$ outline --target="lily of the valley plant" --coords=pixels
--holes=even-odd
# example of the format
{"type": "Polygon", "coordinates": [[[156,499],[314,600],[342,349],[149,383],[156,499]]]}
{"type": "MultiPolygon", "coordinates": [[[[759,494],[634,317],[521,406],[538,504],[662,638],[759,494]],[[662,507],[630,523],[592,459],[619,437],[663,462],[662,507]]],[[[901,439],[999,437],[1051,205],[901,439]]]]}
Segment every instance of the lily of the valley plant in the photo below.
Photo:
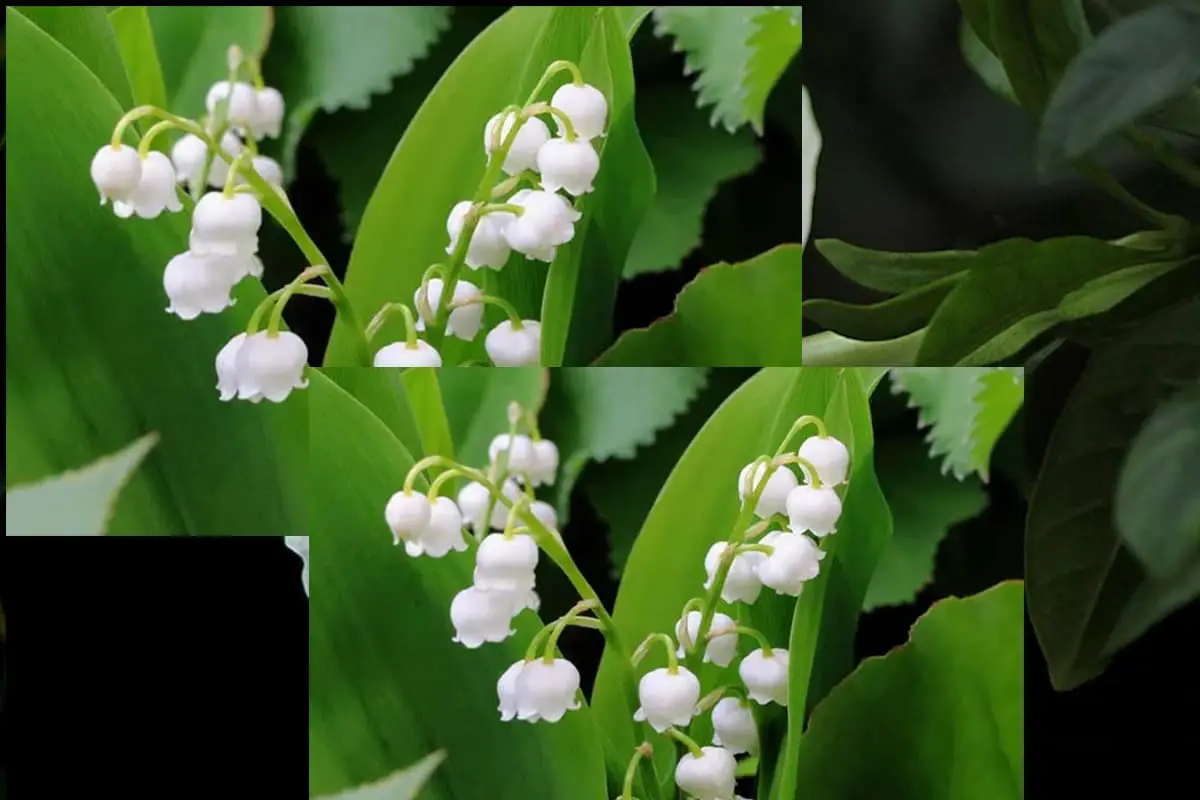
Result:
{"type": "MultiPolygon", "coordinates": [[[[447,610],[456,633],[453,640],[470,649],[505,640],[515,632],[511,621],[528,609],[539,610],[534,571],[543,552],[563,571],[581,596],[579,604],[535,634],[524,656],[497,677],[498,711],[503,721],[554,723],[581,706],[580,672],[557,652],[556,643],[568,625],[599,630],[614,650],[624,654],[631,682],[646,654],[657,644],[665,650],[668,666],[648,671],[637,680],[638,708],[630,720],[643,740],[648,728],[672,738],[684,747],[673,772],[678,789],[697,800],[734,800],[737,756],[757,754],[759,740],[754,707],[788,703],[789,652],[759,631],[736,622],[730,613],[736,604],[754,604],[765,590],[797,598],[821,570],[824,538],[835,533],[843,507],[838,489],[846,484],[851,455],[845,445],[827,434],[823,420],[808,415],[797,420],[774,454],[760,456],[729,480],[742,503],[736,523],[695,567],[697,595],[688,600],[673,631],[653,633],[630,654],[619,640],[612,619],[564,547],[553,508],[533,496],[534,487],[554,482],[559,460],[557,445],[539,436],[534,416],[514,405],[510,409],[510,428],[492,440],[487,468],[476,469],[437,455],[418,460],[381,513],[397,544],[411,557],[441,557],[452,551],[474,551],[473,583],[459,591],[447,610]],[[736,685],[704,686],[699,677],[703,662],[726,667],[739,660],[736,685]],[[715,732],[711,742],[699,742],[689,731],[694,718],[709,714],[715,732]],[[439,494],[447,480],[470,479],[454,501],[439,494]],[[414,489],[419,476],[435,466],[443,469],[424,493],[414,489]],[[792,451],[794,438],[810,424],[818,431],[792,451]]],[[[638,764],[652,752],[646,740],[631,755],[621,798],[631,800],[638,764]]]]}
{"type": "Polygon", "coordinates": [[[540,321],[522,318],[504,298],[484,294],[469,272],[504,269],[514,251],[531,260],[553,262],[557,248],[571,241],[581,216],[572,201],[591,191],[601,162],[593,141],[605,133],[609,103],[571,61],[552,62],[524,104],[501,108],[480,132],[486,168],[476,194],[447,209],[447,260],[428,266],[410,307],[403,302],[387,302],[365,326],[359,323],[335,274],[292,210],[282,186],[283,172],[277,161],[257,153],[257,141],[279,135],[286,103],[280,92],[264,85],[257,60],[229,49],[227,78],[214,84],[206,95],[207,115],[197,122],[150,105],[134,108],[117,122],[110,142],[98,149],[90,169],[102,205],[111,202],[115,216],[152,218],[186,209],[192,214],[189,248],[166,263],[163,278],[168,312],[186,321],[233,306],[232,289],[245,277],[261,278],[264,268],[257,254],[264,209],[278,220],[313,265],[257,306],[245,329],[214,356],[220,399],[283,402],[293,390],[306,387],[307,346],[297,335],[281,329],[283,310],[295,293],[324,298],[334,304],[340,324],[353,328],[363,361],[378,367],[435,367],[443,364],[437,345],[447,334],[470,342],[480,334],[486,304],[499,306],[508,317],[485,334],[484,346],[492,363],[498,366],[538,365],[541,346],[540,321]],[[404,340],[378,345],[373,341],[387,319],[397,312],[403,316],[407,332],[404,340]],[[145,117],[158,118],[135,147],[123,143],[134,122],[145,117]],[[168,130],[184,131],[167,156],[151,148],[156,138],[168,130]],[[573,79],[542,100],[552,78],[566,70],[573,79]]]}

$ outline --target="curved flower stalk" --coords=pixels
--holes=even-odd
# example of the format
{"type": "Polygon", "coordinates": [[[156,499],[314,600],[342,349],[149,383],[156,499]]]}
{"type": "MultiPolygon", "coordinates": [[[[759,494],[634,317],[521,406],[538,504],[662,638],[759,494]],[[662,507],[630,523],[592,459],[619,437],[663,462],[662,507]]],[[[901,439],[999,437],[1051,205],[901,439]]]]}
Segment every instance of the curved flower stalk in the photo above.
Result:
{"type": "Polygon", "coordinates": [[[572,240],[582,215],[573,202],[591,191],[601,162],[593,141],[605,133],[609,102],[598,89],[585,82],[578,66],[565,60],[551,63],[523,106],[510,106],[499,111],[485,124],[481,143],[487,161],[483,177],[473,198],[461,200],[447,211],[448,261],[428,267],[414,296],[412,310],[399,303],[385,303],[367,328],[368,339],[373,338],[391,313],[404,314],[406,339],[386,344],[375,352],[375,367],[441,366],[440,342],[446,335],[472,342],[481,330],[484,306],[490,303],[502,309],[507,317],[485,334],[484,348],[495,366],[537,365],[540,361],[541,335],[540,321],[525,319],[503,298],[485,294],[473,273],[483,270],[503,271],[514,252],[534,261],[553,262],[558,249],[572,240]],[[539,99],[552,77],[563,71],[570,71],[573,80],[557,89],[547,102],[539,99]]]}
{"type": "MultiPolygon", "coordinates": [[[[821,418],[809,416],[798,418],[774,455],[762,455],[743,469],[735,482],[742,509],[728,538],[713,545],[703,562],[705,593],[686,602],[673,634],[654,632],[628,657],[629,679],[653,646],[661,644],[668,666],[647,671],[633,688],[639,704],[632,719],[674,739],[687,747],[675,770],[675,785],[688,796],[710,800],[733,800],[737,755],[758,753],[759,741],[754,706],[788,704],[789,652],[755,629],[736,623],[735,603],[753,604],[765,589],[796,598],[821,569],[824,539],[836,532],[851,460],[847,446],[828,434],[821,418]],[[737,662],[738,686],[703,687],[699,674],[707,661],[725,667],[737,662]],[[687,732],[697,715],[711,713],[713,744],[702,746],[687,732]],[[818,430],[791,452],[792,441],[809,424],[818,430]],[[739,646],[748,638],[757,644],[751,651],[739,646]]],[[[559,534],[553,508],[534,497],[533,487],[554,483],[559,463],[557,446],[539,436],[535,416],[511,405],[509,430],[492,440],[486,470],[477,470],[437,455],[418,461],[382,511],[396,545],[403,543],[408,557],[440,557],[451,551],[474,551],[473,583],[457,594],[448,608],[457,643],[471,649],[506,640],[515,631],[511,621],[527,610],[538,611],[535,570],[543,552],[561,567],[582,598],[568,613],[544,626],[528,646],[525,657],[497,676],[498,711],[503,721],[556,722],[581,705],[580,674],[571,661],[558,657],[556,643],[566,626],[599,629],[617,654],[623,652],[610,616],[573,562],[559,534]],[[424,494],[414,489],[416,477],[435,465],[445,468],[424,494]],[[446,480],[470,478],[455,500],[439,495],[446,480]]],[[[622,797],[630,800],[638,768],[653,770],[650,742],[642,742],[630,762],[622,797]]]]}
{"type": "Polygon", "coordinates": [[[802,232],[801,245],[805,246],[810,232],[817,165],[822,144],[821,135],[812,110],[811,101],[807,88],[802,88],[802,232]]]}

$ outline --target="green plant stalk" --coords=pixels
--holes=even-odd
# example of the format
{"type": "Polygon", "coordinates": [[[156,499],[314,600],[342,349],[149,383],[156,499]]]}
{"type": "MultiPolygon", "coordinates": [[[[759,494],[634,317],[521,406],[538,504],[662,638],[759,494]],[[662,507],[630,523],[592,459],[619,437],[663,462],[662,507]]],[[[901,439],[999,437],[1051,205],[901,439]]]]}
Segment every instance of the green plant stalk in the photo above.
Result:
{"type": "Polygon", "coordinates": [[[1136,130],[1131,130],[1126,137],[1140,150],[1174,173],[1185,182],[1196,188],[1200,188],[1200,167],[1181,156],[1165,142],[1158,138],[1136,130]]]}

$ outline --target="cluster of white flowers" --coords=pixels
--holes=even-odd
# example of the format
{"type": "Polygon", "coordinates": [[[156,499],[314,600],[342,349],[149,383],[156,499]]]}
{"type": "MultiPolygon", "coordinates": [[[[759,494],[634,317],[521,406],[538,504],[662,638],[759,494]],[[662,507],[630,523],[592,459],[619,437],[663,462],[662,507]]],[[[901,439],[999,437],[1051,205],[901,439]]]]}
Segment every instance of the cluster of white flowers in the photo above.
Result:
{"type": "Polygon", "coordinates": [[[309,536],[285,536],[285,544],[301,558],[303,563],[301,575],[306,594],[309,593],[309,536]]]}
{"type": "Polygon", "coordinates": [[[635,713],[635,720],[648,722],[656,731],[672,733],[690,748],[677,764],[676,783],[685,794],[705,800],[734,800],[736,755],[758,752],[758,734],[751,703],[788,705],[789,651],[770,646],[761,633],[739,625],[730,615],[715,610],[714,590],[725,603],[754,604],[765,586],[782,595],[800,596],[804,583],[817,577],[824,554],[817,541],[834,532],[843,506],[835,488],[846,482],[851,456],[843,443],[822,433],[804,441],[796,453],[774,458],[763,456],[745,467],[738,478],[738,496],[743,504],[754,501],[753,515],[760,520],[735,540],[715,543],[705,557],[707,600],[690,600],[676,626],[674,641],[665,634],[653,634],[639,650],[638,658],[656,637],[672,648],[678,642],[667,667],[652,670],[641,678],[638,689],[641,706],[635,713]],[[712,746],[700,747],[673,729],[685,727],[703,710],[701,682],[695,673],[677,661],[703,644],[702,662],[728,668],[738,657],[738,635],[752,635],[762,646],[744,655],[738,667],[743,697],[722,697],[712,706],[711,719],[714,732],[712,746]],[[710,626],[702,633],[704,605],[712,609],[710,626]],[[808,481],[802,484],[791,465],[798,466],[808,481]]]}
{"type": "MultiPolygon", "coordinates": [[[[487,333],[484,344],[488,356],[496,366],[538,365],[540,359],[541,333],[539,320],[524,320],[503,300],[487,297],[477,284],[458,277],[459,259],[470,269],[503,270],[513,251],[533,260],[553,262],[558,248],[572,240],[581,215],[570,200],[592,191],[600,162],[593,140],[604,135],[609,104],[601,91],[583,82],[574,66],[559,61],[547,71],[547,78],[560,68],[571,68],[576,79],[555,91],[548,104],[531,102],[523,108],[512,107],[493,116],[485,126],[483,141],[489,164],[485,179],[497,178],[497,185],[480,187],[492,201],[463,200],[452,207],[446,224],[449,242],[445,252],[454,258],[447,272],[441,264],[432,267],[415,293],[416,331],[423,331],[436,319],[447,281],[454,286],[445,306],[451,310],[445,325],[447,334],[472,342],[482,327],[484,303],[501,305],[509,316],[487,333]],[[549,116],[556,127],[555,136],[539,115],[549,116]],[[500,181],[499,170],[509,177],[500,181]],[[523,180],[531,186],[518,189],[523,180]],[[498,170],[492,167],[503,156],[498,170]]],[[[408,339],[386,345],[376,353],[376,367],[440,366],[443,360],[436,349],[410,332],[408,339]]]]}
{"type": "MultiPolygon", "coordinates": [[[[181,212],[180,183],[197,193],[209,186],[215,189],[199,197],[192,212],[188,249],[170,259],[164,269],[163,284],[169,303],[166,310],[184,320],[194,320],[202,314],[218,314],[233,305],[232,289],[246,277],[260,278],[264,268],[258,257],[258,235],[263,219],[261,200],[244,176],[253,170],[287,203],[280,164],[268,157],[257,154],[255,143],[265,137],[278,137],[284,116],[284,101],[278,90],[241,81],[221,81],[213,85],[206,96],[207,116],[195,123],[147,106],[128,113],[118,124],[112,142],[100,148],[91,162],[91,175],[103,204],[111,200],[114,213],[123,219],[134,215],[152,220],[164,211],[181,212]],[[148,130],[137,150],[121,142],[123,131],[134,119],[154,113],[167,118],[148,130]],[[171,127],[190,131],[174,144],[170,158],[149,148],[155,136],[171,127]],[[219,151],[210,153],[208,141],[219,141],[219,151]]],[[[308,385],[303,376],[308,350],[298,335],[272,327],[238,334],[217,353],[215,361],[220,399],[282,402],[293,389],[308,385]]],[[[240,51],[233,47],[230,56],[235,73],[241,62],[240,51]]]]}

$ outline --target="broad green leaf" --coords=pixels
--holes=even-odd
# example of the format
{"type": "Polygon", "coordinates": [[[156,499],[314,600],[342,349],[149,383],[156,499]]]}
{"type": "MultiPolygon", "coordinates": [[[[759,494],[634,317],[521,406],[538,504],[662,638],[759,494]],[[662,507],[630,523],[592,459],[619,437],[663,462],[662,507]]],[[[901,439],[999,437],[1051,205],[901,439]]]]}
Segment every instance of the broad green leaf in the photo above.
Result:
{"type": "Polygon", "coordinates": [[[652,444],[660,431],[671,426],[706,384],[707,369],[691,367],[649,369],[591,367],[557,369],[552,374],[549,401],[543,415],[543,432],[558,445],[560,456],[560,473],[555,490],[560,525],[568,519],[572,489],[588,461],[633,458],[638,448],[652,444]]]}
{"type": "Polygon", "coordinates": [[[736,134],[712,128],[703,113],[697,108],[690,90],[675,84],[653,87],[639,99],[639,125],[656,174],[657,193],[635,237],[624,267],[625,278],[649,272],[675,269],[701,242],[705,210],[721,183],[748,172],[759,163],[760,154],[752,134],[746,130],[736,134]]]}
{"type": "Polygon", "coordinates": [[[1011,239],[981,248],[964,280],[960,281],[932,318],[918,356],[917,364],[940,366],[988,364],[1012,356],[1059,320],[1055,310],[1068,295],[1092,281],[1123,269],[1159,260],[1141,248],[1124,246],[1078,235],[1035,242],[1025,239],[1011,239]]]}
{"type": "Polygon", "coordinates": [[[1171,399],[1156,409],[1134,439],[1121,469],[1115,500],[1115,522],[1124,542],[1150,574],[1159,579],[1168,578],[1190,559],[1200,558],[1200,494],[1195,491],[1196,478],[1200,473],[1200,383],[1194,383],[1177,392],[1171,399]]]}
{"type": "Polygon", "coordinates": [[[295,149],[317,110],[331,113],[343,107],[361,109],[370,106],[373,96],[389,92],[394,80],[409,73],[416,62],[423,58],[451,22],[451,6],[296,6],[275,7],[275,28],[264,68],[268,82],[281,91],[287,103],[287,120],[282,143],[282,162],[288,176],[294,173],[295,149]]]}
{"type": "Polygon", "coordinates": [[[888,364],[897,365],[910,365],[914,362],[926,329],[922,329],[897,339],[880,342],[855,341],[831,332],[823,332],[803,337],[803,361],[805,366],[845,366],[864,367],[888,364]]]}
{"type": "MultiPolygon", "coordinates": [[[[739,470],[765,452],[773,454],[793,421],[804,413],[824,414],[836,377],[836,370],[765,369],[751,378],[723,403],[692,441],[666,480],[637,538],[623,574],[613,615],[621,642],[630,650],[653,631],[671,632],[687,599],[703,594],[704,558],[712,543],[729,537],[739,510],[736,483],[739,470]]],[[[610,645],[603,656],[593,694],[593,713],[618,752],[630,752],[635,745],[632,717],[636,703],[627,693],[628,667],[621,654],[610,645]]],[[[795,604],[792,598],[762,596],[752,610],[751,622],[775,642],[785,642],[795,604]]],[[[663,737],[651,733],[661,777],[667,777],[674,746],[663,737]]],[[[665,663],[662,653],[655,649],[639,669],[639,674],[665,663]]]]}
{"type": "Polygon", "coordinates": [[[897,253],[874,251],[857,247],[836,239],[815,240],[816,249],[843,275],[861,285],[878,291],[897,294],[909,292],[966,271],[976,263],[981,251],[942,251],[919,253],[897,253]]]}
{"type": "Polygon", "coordinates": [[[102,535],[106,532],[119,493],[147,454],[157,442],[156,434],[148,434],[120,451],[76,470],[63,473],[31,485],[11,487],[5,494],[6,512],[5,536],[53,535],[57,536],[102,535]]]}
{"type": "Polygon", "coordinates": [[[1047,2],[1029,2],[1025,0],[989,0],[990,24],[990,38],[984,40],[999,58],[1020,104],[1036,119],[1040,119],[1051,95],[1080,46],[1079,22],[1065,0],[1051,0],[1047,2]]]}
{"type": "Polygon", "coordinates": [[[694,88],[702,106],[713,106],[711,125],[720,123],[731,132],[747,122],[761,135],[764,110],[768,94],[801,46],[801,28],[799,20],[792,10],[780,7],[744,6],[716,7],[654,7],[655,35],[675,37],[675,49],[684,51],[687,56],[686,74],[699,73],[694,88]]]}
{"type": "Polygon", "coordinates": [[[412,766],[397,772],[379,782],[337,794],[324,797],[318,800],[415,800],[438,767],[445,759],[445,751],[436,751],[412,766]]]}
{"type": "MultiPolygon", "coordinates": [[[[104,9],[98,6],[18,6],[14,8],[68,50],[98,79],[124,109],[131,108],[134,97],[122,58],[116,35],[104,9]]],[[[109,126],[115,125],[116,117],[109,126]]]]}
{"type": "Polygon", "coordinates": [[[651,444],[639,447],[632,458],[589,463],[580,478],[580,485],[599,517],[607,523],[610,565],[613,576],[620,578],[633,544],[662,486],[676,463],[699,430],[725,399],[752,374],[752,370],[730,369],[709,370],[707,382],[687,408],[667,429],[658,433],[651,444]]]}
{"type": "Polygon", "coordinates": [[[644,328],[627,331],[594,362],[604,366],[780,366],[798,364],[801,356],[801,246],[783,245],[739,264],[718,263],[705,269],[677,295],[674,313],[644,328]]]}
{"type": "Polygon", "coordinates": [[[547,384],[551,377],[548,371],[535,367],[506,368],[473,367],[436,370],[458,462],[482,468],[488,463],[488,448],[493,437],[509,430],[508,406],[515,401],[525,410],[536,413],[541,409],[546,396],[547,384]]]}
{"type": "MultiPolygon", "coordinates": [[[[606,338],[612,301],[624,256],[652,187],[651,170],[632,118],[632,74],[627,45],[611,11],[579,7],[514,7],[477,37],[448,68],[409,124],[363,216],[348,269],[346,287],[353,304],[368,318],[386,301],[409,301],[429,264],[445,259],[447,215],[454,204],[475,194],[486,165],[481,134],[488,119],[510,102],[523,102],[553,59],[580,60],[586,79],[609,93],[611,122],[596,190],[579,205],[585,215],[571,244],[559,250],[547,302],[554,306],[548,320],[540,310],[547,271],[543,265],[514,256],[503,272],[471,275],[490,292],[511,301],[523,316],[543,319],[543,363],[556,362],[547,355],[565,351],[567,363],[574,359],[565,324],[570,316],[571,336],[582,335],[578,348],[590,349],[606,338]],[[420,202],[411,201],[418,185],[420,202]],[[575,314],[562,304],[573,303],[575,314]]],[[[443,358],[483,360],[482,337],[470,348],[446,342],[443,358]]],[[[349,340],[335,330],[325,360],[332,366],[349,359],[349,340]]],[[[558,76],[541,99],[568,78],[558,76]]],[[[488,311],[492,324],[501,318],[501,311],[488,311]]],[[[398,337],[397,322],[385,328],[398,337]]]]}
{"type": "Polygon", "coordinates": [[[824,299],[806,300],[802,306],[805,317],[841,335],[859,340],[880,341],[898,338],[923,328],[961,278],[961,273],[944,277],[934,282],[889,299],[869,305],[859,305],[824,299]]]}
{"type": "Polygon", "coordinates": [[[224,313],[186,322],[168,314],[160,276],[169,259],[187,248],[187,215],[165,215],[155,220],[119,220],[99,199],[89,176],[89,163],[123,111],[95,76],[60,45],[10,7],[7,12],[8,152],[7,192],[22,199],[6,206],[6,485],[37,481],[113,452],[152,429],[161,441],[121,494],[110,534],[284,534],[303,525],[305,392],[299,391],[282,404],[219,403],[213,361],[220,348],[241,329],[265,293],[256,281],[244,281],[236,288],[237,305],[224,313]],[[71,102],[46,102],[48,96],[69,98],[71,102]]]}
{"type": "Polygon", "coordinates": [[[1000,436],[1023,403],[1024,393],[1024,371],[1020,368],[894,368],[891,372],[893,393],[906,392],[909,406],[918,409],[920,427],[929,429],[926,439],[931,458],[942,458],[942,474],[950,473],[961,481],[974,472],[987,482],[991,453],[1000,436]]]}
{"type": "Polygon", "coordinates": [[[425,58],[415,63],[411,72],[396,79],[387,94],[373,97],[370,106],[363,110],[345,108],[333,114],[317,115],[305,135],[305,144],[317,152],[331,176],[337,181],[343,222],[348,242],[353,239],[372,194],[396,147],[397,140],[440,78],[463,49],[485,28],[497,18],[503,6],[458,6],[454,10],[451,27],[433,46],[425,58]]]}
{"type": "Polygon", "coordinates": [[[448,608],[454,595],[471,584],[473,552],[451,553],[440,559],[413,559],[394,546],[382,514],[388,499],[401,485],[414,459],[393,437],[384,424],[316,370],[311,379],[311,479],[322,491],[311,495],[311,528],[317,551],[311,566],[310,731],[310,785],[313,795],[333,793],[379,779],[409,765],[436,748],[446,751],[449,768],[435,772],[421,800],[487,797],[499,800],[525,800],[537,796],[605,799],[605,773],[601,747],[588,709],[572,711],[556,725],[502,723],[496,710],[495,680],[522,655],[539,624],[530,611],[514,620],[517,634],[502,643],[471,650],[453,642],[448,608]]]}
{"type": "Polygon", "coordinates": [[[261,6],[147,6],[166,89],[168,109],[174,113],[195,119],[205,114],[205,97],[212,84],[228,78],[227,52],[230,46],[238,45],[247,57],[260,56],[266,49],[272,26],[271,7],[261,6]]]}
{"type": "Polygon", "coordinates": [[[452,458],[455,454],[454,441],[446,411],[446,404],[442,395],[438,371],[431,368],[405,369],[401,378],[404,388],[404,392],[418,429],[422,445],[419,452],[424,455],[441,455],[452,458]]]}
{"type": "MultiPolygon", "coordinates": [[[[821,573],[795,601],[788,639],[790,662],[786,736],[781,726],[765,731],[764,741],[777,737],[782,740],[780,757],[772,772],[770,797],[779,800],[800,796],[798,785],[802,744],[799,734],[810,711],[854,666],[855,632],[872,577],[892,535],[892,519],[874,471],[874,437],[865,379],[870,380],[873,373],[850,369],[841,370],[824,415],[830,433],[844,442],[852,453],[851,477],[843,493],[843,513],[836,533],[828,541],[821,573]]],[[[757,603],[752,617],[757,625],[759,614],[757,603]]]]}
{"type": "Polygon", "coordinates": [[[153,105],[164,109],[167,104],[166,89],[147,10],[145,6],[125,6],[112,11],[108,17],[114,31],[122,60],[132,89],[133,105],[153,105]]]}
{"type": "Polygon", "coordinates": [[[927,800],[959,800],[965,786],[970,797],[1018,800],[1024,796],[1024,636],[1022,583],[1010,580],[969,598],[941,600],[916,622],[907,644],[881,657],[866,660],[814,710],[801,750],[799,797],[845,798],[874,796],[885,786],[889,796],[927,800]]]}
{"type": "Polygon", "coordinates": [[[960,28],[960,46],[965,61],[993,92],[1011,101],[1016,102],[1016,98],[1002,62],[983,42],[965,17],[960,28]]]}
{"type": "Polygon", "coordinates": [[[1171,2],[1149,8],[1108,26],[1071,64],[1045,110],[1038,141],[1039,162],[1044,166],[1056,158],[1074,159],[1086,154],[1111,135],[1123,131],[1172,100],[1193,91],[1200,80],[1200,5],[1190,2],[1171,2]]]}
{"type": "Polygon", "coordinates": [[[409,403],[405,383],[406,372],[394,369],[334,368],[323,368],[322,374],[369,409],[391,432],[394,437],[413,455],[426,455],[422,432],[412,408],[409,403]]]}
{"type": "Polygon", "coordinates": [[[628,38],[632,39],[642,23],[650,13],[654,7],[616,7],[616,13],[628,38]]]}
{"type": "Polygon", "coordinates": [[[932,580],[937,549],[953,525],[977,516],[987,506],[987,496],[978,478],[972,475],[960,479],[945,475],[937,461],[929,456],[927,446],[915,438],[886,439],[877,447],[875,469],[893,519],[893,535],[872,578],[864,604],[866,611],[882,606],[908,604],[932,580]]]}
{"type": "MultiPolygon", "coordinates": [[[[1066,402],[1049,441],[1029,507],[1026,532],[1026,576],[1030,617],[1056,689],[1068,690],[1100,674],[1110,653],[1133,640],[1189,598],[1189,592],[1170,580],[1159,582],[1147,576],[1121,541],[1114,522],[1113,505],[1121,467],[1140,428],[1156,407],[1179,387],[1200,378],[1200,331],[1194,323],[1200,311],[1200,301],[1192,300],[1148,318],[1131,333],[1097,349],[1066,402]]],[[[1189,585],[1200,591],[1200,582],[1189,585]]]]}

